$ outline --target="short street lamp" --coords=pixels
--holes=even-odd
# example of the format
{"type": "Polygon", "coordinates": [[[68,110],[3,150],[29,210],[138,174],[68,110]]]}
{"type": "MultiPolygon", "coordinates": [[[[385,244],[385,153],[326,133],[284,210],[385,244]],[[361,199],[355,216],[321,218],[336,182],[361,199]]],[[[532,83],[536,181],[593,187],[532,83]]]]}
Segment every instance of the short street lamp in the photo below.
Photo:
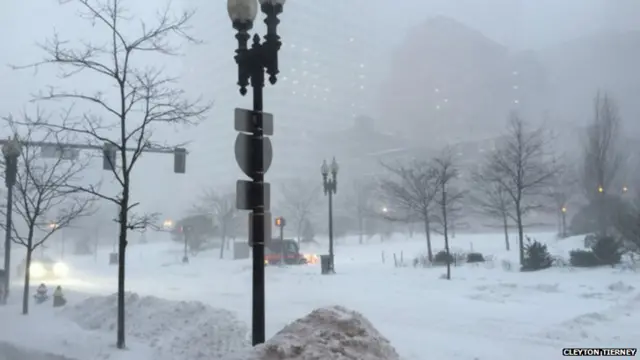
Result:
{"type": "Polygon", "coordinates": [[[561,224],[562,228],[561,235],[562,238],[566,238],[567,237],[566,226],[566,216],[567,208],[568,207],[564,206],[561,208],[561,212],[562,220],[561,218],[562,223],[561,224]]]}
{"type": "Polygon", "coordinates": [[[14,137],[4,144],[2,148],[2,152],[4,156],[5,164],[5,182],[7,189],[6,221],[5,232],[4,283],[4,298],[8,297],[9,291],[11,260],[11,245],[12,215],[13,187],[16,181],[18,158],[21,153],[21,145],[18,139],[14,137]]]}
{"type": "Polygon", "coordinates": [[[324,196],[328,196],[328,206],[329,240],[329,273],[335,273],[334,254],[333,227],[333,220],[332,197],[337,191],[337,175],[339,168],[334,156],[330,167],[327,163],[325,159],[321,167],[321,172],[323,179],[324,196]],[[331,178],[329,178],[329,173],[331,173],[331,178]]]}
{"type": "Polygon", "coordinates": [[[238,42],[235,59],[238,66],[238,84],[241,95],[246,95],[249,83],[253,91],[253,111],[255,115],[251,137],[253,142],[257,145],[251,160],[254,171],[250,176],[257,188],[262,189],[261,193],[256,196],[258,205],[253,208],[253,217],[264,224],[256,226],[251,239],[253,262],[252,297],[252,344],[257,345],[265,342],[265,300],[264,277],[264,247],[266,237],[272,234],[265,234],[265,212],[264,179],[265,167],[263,142],[264,142],[264,128],[262,115],[263,107],[263,88],[265,84],[265,71],[269,76],[269,82],[274,85],[277,81],[278,67],[278,52],[281,46],[280,36],[276,33],[279,22],[278,16],[283,10],[284,0],[227,0],[228,13],[234,29],[237,30],[236,38],[238,42]],[[267,26],[267,32],[262,43],[259,35],[254,34],[250,49],[247,44],[250,38],[248,31],[252,29],[258,10],[258,2],[262,12],[267,16],[264,21],[267,26]]]}

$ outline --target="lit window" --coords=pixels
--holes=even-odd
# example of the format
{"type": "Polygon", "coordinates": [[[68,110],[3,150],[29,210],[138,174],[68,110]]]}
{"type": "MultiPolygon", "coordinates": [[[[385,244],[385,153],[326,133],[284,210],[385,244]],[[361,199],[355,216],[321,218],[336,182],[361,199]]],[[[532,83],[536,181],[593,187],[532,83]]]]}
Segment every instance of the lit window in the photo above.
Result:
{"type": "Polygon", "coordinates": [[[316,88],[318,87],[314,84],[313,83],[312,88],[316,89],[314,88],[316,88]]]}
{"type": "Polygon", "coordinates": [[[520,103],[519,100],[515,99],[517,100],[514,100],[515,105],[516,104],[519,104],[520,103]]]}
{"type": "Polygon", "coordinates": [[[514,71],[513,70],[512,75],[516,76],[520,73],[518,71],[514,71]]]}
{"type": "Polygon", "coordinates": [[[295,44],[291,44],[290,46],[291,48],[295,48],[296,47],[295,44]]]}
{"type": "Polygon", "coordinates": [[[437,94],[438,92],[439,94],[440,90],[439,88],[435,88],[434,90],[437,94]]]}
{"type": "Polygon", "coordinates": [[[443,101],[446,103],[448,103],[448,99],[446,97],[443,101]]]}
{"type": "Polygon", "coordinates": [[[330,92],[331,91],[330,88],[326,87],[328,88],[325,88],[325,92],[330,92]]]}
{"type": "Polygon", "coordinates": [[[303,71],[303,76],[307,76],[308,75],[308,71],[303,71]]]}
{"type": "Polygon", "coordinates": [[[310,50],[307,48],[303,48],[302,52],[303,50],[303,52],[307,52],[310,50]]]}
{"type": "Polygon", "coordinates": [[[360,88],[361,90],[364,89],[364,85],[360,85],[360,88]]]}
{"type": "Polygon", "coordinates": [[[437,105],[436,108],[436,110],[440,110],[441,109],[440,105],[437,105]]]}
{"type": "Polygon", "coordinates": [[[299,81],[297,80],[293,80],[292,83],[293,84],[295,85],[299,83],[299,81]]]}
{"type": "Polygon", "coordinates": [[[291,72],[296,72],[296,70],[297,69],[293,68],[292,67],[291,72]]]}
{"type": "Polygon", "coordinates": [[[287,81],[287,77],[285,76],[284,78],[283,76],[281,80],[283,81],[287,81]]]}
{"type": "Polygon", "coordinates": [[[355,40],[355,38],[351,37],[350,39],[349,37],[349,42],[354,42],[355,40]]]}
{"type": "Polygon", "coordinates": [[[296,95],[296,91],[292,91],[292,95],[296,95]]]}
{"type": "Polygon", "coordinates": [[[518,90],[519,88],[519,86],[518,85],[514,85],[513,88],[514,90],[518,90]]]}
{"type": "Polygon", "coordinates": [[[361,63],[359,66],[360,68],[364,68],[365,66],[365,65],[361,63]]]}

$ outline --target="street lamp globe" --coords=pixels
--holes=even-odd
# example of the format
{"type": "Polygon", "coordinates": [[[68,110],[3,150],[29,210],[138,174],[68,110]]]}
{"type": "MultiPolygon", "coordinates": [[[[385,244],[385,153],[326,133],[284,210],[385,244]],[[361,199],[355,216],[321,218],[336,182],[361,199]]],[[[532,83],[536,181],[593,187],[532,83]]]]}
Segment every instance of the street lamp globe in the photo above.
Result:
{"type": "Polygon", "coordinates": [[[257,16],[258,8],[258,4],[256,0],[227,0],[227,8],[229,16],[235,28],[239,27],[243,27],[248,30],[252,27],[253,22],[257,16]]]}
{"type": "Polygon", "coordinates": [[[321,166],[321,173],[323,176],[327,176],[330,170],[328,165],[326,161],[327,160],[323,160],[323,162],[321,166]]]}
{"type": "Polygon", "coordinates": [[[8,142],[5,143],[2,147],[2,152],[5,157],[16,157],[20,155],[21,151],[21,147],[20,143],[17,138],[13,137],[15,138],[10,138],[8,142]]]}
{"type": "Polygon", "coordinates": [[[331,171],[334,176],[338,173],[339,167],[336,161],[335,157],[334,157],[331,164],[331,171]]]}

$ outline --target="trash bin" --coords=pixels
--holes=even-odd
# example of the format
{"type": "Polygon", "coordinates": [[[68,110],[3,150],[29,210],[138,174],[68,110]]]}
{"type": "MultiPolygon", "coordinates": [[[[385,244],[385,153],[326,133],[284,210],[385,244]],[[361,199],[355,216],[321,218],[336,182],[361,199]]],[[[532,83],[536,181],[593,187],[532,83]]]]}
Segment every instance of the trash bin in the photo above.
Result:
{"type": "Polygon", "coordinates": [[[321,274],[325,275],[326,274],[333,274],[334,272],[333,263],[332,259],[330,255],[322,255],[320,256],[321,270],[321,274]]]}
{"type": "Polygon", "coordinates": [[[109,265],[114,265],[118,264],[119,257],[117,252],[113,252],[109,254],[109,265]]]}

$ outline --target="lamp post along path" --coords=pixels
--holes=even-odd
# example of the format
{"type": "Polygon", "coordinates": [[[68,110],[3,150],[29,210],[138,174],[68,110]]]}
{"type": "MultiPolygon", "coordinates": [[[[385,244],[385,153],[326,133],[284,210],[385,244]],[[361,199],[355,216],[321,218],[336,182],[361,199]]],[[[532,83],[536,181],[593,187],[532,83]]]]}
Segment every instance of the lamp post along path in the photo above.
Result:
{"type": "Polygon", "coordinates": [[[18,159],[22,150],[20,142],[15,136],[2,145],[2,151],[5,162],[5,184],[7,188],[6,220],[5,227],[4,268],[3,295],[1,301],[5,301],[9,293],[11,274],[11,244],[12,220],[13,190],[16,180],[18,159]]]}
{"type": "MultiPolygon", "coordinates": [[[[250,132],[250,138],[244,150],[249,155],[249,159],[241,158],[236,150],[236,157],[241,167],[253,181],[250,182],[239,180],[237,189],[247,193],[238,195],[238,208],[252,210],[250,218],[250,244],[252,248],[252,266],[253,270],[252,285],[252,344],[257,345],[265,342],[265,309],[264,256],[266,235],[271,236],[265,229],[271,225],[267,212],[268,206],[266,199],[269,195],[263,178],[271,159],[265,159],[265,144],[270,141],[265,136],[265,129],[271,126],[264,121],[263,106],[263,90],[265,83],[265,71],[269,76],[269,83],[276,84],[278,71],[278,52],[281,46],[280,38],[277,33],[278,15],[283,11],[284,0],[227,0],[227,9],[233,27],[237,32],[235,36],[239,45],[234,58],[238,66],[238,84],[240,95],[246,95],[248,85],[252,86],[253,106],[250,126],[238,126],[236,117],[236,130],[250,132]],[[249,32],[258,13],[258,2],[261,11],[266,15],[265,21],[267,32],[262,43],[260,35],[254,34],[250,49],[248,45],[250,37],[249,32]],[[240,198],[247,200],[241,203],[240,198]]],[[[238,139],[248,136],[241,133],[238,139]]]]}
{"type": "Polygon", "coordinates": [[[335,273],[334,252],[333,225],[333,206],[332,199],[333,195],[337,193],[337,175],[339,167],[334,156],[331,165],[327,164],[326,159],[321,166],[321,172],[323,180],[323,187],[325,196],[328,196],[328,210],[329,254],[329,266],[328,273],[335,273]],[[332,177],[328,177],[330,173],[332,177]]]}

